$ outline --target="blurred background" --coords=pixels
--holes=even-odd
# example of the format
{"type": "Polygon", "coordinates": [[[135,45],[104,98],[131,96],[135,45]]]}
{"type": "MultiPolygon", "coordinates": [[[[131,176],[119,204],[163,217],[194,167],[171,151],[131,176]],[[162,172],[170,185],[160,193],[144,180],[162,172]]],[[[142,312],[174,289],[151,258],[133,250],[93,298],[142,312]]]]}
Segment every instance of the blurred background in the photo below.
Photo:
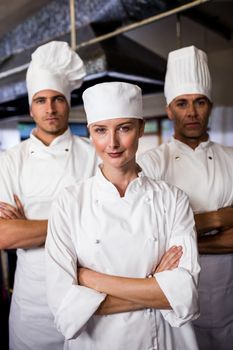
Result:
{"type": "MultiPolygon", "coordinates": [[[[88,137],[81,96],[83,91],[88,87],[99,82],[119,80],[136,83],[142,88],[146,124],[145,135],[140,141],[139,153],[168,140],[172,134],[172,123],[166,118],[163,86],[168,52],[180,47],[194,45],[207,52],[213,85],[213,96],[214,106],[210,120],[209,131],[211,138],[215,141],[233,147],[233,42],[232,38],[233,26],[233,1],[214,0],[201,1],[137,0],[14,0],[8,1],[0,0],[0,152],[5,150],[28,138],[34,125],[29,115],[25,76],[32,52],[40,45],[52,40],[61,40],[69,42],[85,62],[87,74],[82,88],[72,93],[72,105],[70,117],[70,127],[75,134],[88,137]]],[[[7,349],[7,319],[16,259],[14,251],[1,251],[0,283],[1,287],[0,310],[0,349],[7,349]]]]}

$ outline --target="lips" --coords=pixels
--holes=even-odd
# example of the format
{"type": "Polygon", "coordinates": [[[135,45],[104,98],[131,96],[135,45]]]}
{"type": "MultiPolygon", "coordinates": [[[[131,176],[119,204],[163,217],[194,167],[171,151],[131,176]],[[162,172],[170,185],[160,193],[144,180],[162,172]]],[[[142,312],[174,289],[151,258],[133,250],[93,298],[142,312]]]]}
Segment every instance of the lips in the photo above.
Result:
{"type": "Polygon", "coordinates": [[[57,121],[59,119],[54,117],[52,118],[47,118],[46,121],[50,122],[57,121]]]}
{"type": "Polygon", "coordinates": [[[112,158],[117,158],[121,156],[123,152],[114,152],[112,153],[108,153],[108,155],[112,158]]]}
{"type": "Polygon", "coordinates": [[[189,123],[185,124],[185,127],[189,128],[193,128],[200,127],[200,123],[196,122],[192,122],[194,123],[189,123]]]}

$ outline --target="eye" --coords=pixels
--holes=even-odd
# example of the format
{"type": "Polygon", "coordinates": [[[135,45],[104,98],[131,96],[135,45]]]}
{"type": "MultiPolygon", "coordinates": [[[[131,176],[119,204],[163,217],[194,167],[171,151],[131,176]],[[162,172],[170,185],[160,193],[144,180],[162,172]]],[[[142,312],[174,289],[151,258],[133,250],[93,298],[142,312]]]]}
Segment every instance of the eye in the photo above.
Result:
{"type": "Polygon", "coordinates": [[[202,99],[197,99],[199,100],[195,101],[196,106],[203,107],[207,105],[208,103],[208,101],[204,98],[200,98],[202,99]]]}
{"type": "Polygon", "coordinates": [[[56,101],[64,103],[65,102],[65,98],[62,96],[56,96],[56,101]]]}
{"type": "Polygon", "coordinates": [[[187,104],[188,106],[187,101],[180,100],[182,101],[177,101],[176,104],[177,107],[180,108],[187,108],[187,104]]]}
{"type": "Polygon", "coordinates": [[[104,133],[105,135],[106,129],[107,128],[101,127],[96,127],[95,129],[94,127],[94,132],[97,134],[103,135],[104,133]]]}
{"type": "Polygon", "coordinates": [[[37,104],[41,104],[45,103],[45,99],[43,98],[38,98],[33,101],[33,102],[37,104]]]}
{"type": "Polygon", "coordinates": [[[129,123],[120,125],[119,124],[118,131],[122,133],[126,133],[133,129],[135,127],[133,123],[129,123]]]}
{"type": "Polygon", "coordinates": [[[124,132],[125,133],[129,131],[130,130],[130,126],[126,125],[122,126],[119,128],[120,133],[121,132],[124,132]]]}

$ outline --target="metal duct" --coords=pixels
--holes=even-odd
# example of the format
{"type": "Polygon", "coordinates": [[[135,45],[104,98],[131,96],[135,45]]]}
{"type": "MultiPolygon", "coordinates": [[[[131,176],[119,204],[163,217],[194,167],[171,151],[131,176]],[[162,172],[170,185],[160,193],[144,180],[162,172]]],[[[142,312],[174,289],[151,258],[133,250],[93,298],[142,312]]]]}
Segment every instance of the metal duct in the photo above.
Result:
{"type": "MultiPolygon", "coordinates": [[[[81,48],[78,52],[84,61],[87,69],[87,76],[82,87],[79,91],[73,91],[71,102],[73,106],[82,103],[81,96],[83,90],[92,85],[101,82],[119,80],[138,84],[142,89],[144,93],[160,92],[163,88],[163,83],[166,66],[166,61],[159,56],[123,35],[118,36],[86,47],[81,48]]],[[[10,74],[0,79],[0,107],[1,115],[7,116],[22,115],[28,113],[27,93],[26,89],[25,78],[27,64],[30,60],[31,54],[36,48],[32,48],[24,51],[18,54],[13,54],[9,57],[0,63],[0,67],[1,71],[10,71],[14,68],[14,74],[10,74]],[[18,72],[14,67],[26,67],[23,71],[18,72]]],[[[89,38],[96,36],[98,33],[103,32],[103,25],[96,24],[91,26],[89,25],[78,30],[78,34],[81,42],[89,38]]],[[[58,39],[68,41],[69,37],[67,35],[58,39]]],[[[112,27],[112,24],[105,24],[106,28],[112,27]]]]}
{"type": "MultiPolygon", "coordinates": [[[[163,90],[163,83],[166,66],[166,61],[162,58],[123,35],[118,35],[109,39],[80,48],[78,52],[85,62],[88,74],[81,89],[72,93],[72,105],[81,104],[81,94],[84,89],[93,84],[104,81],[122,80],[135,83],[142,87],[143,93],[159,92],[163,90]]],[[[56,0],[49,4],[43,12],[24,22],[18,30],[14,30],[10,42],[14,42],[15,37],[19,38],[21,29],[22,33],[20,40],[21,50],[18,45],[16,53],[6,45],[7,53],[0,58],[0,117],[28,114],[27,94],[25,80],[25,73],[33,51],[41,44],[42,37],[47,28],[47,41],[56,39],[70,42],[69,25],[64,1],[56,0]],[[37,43],[35,47],[31,46],[29,39],[31,37],[37,43]],[[45,19],[49,16],[53,16],[53,21],[45,19]],[[58,36],[54,38],[55,31],[58,36]],[[43,27],[46,22],[47,27],[43,27]],[[61,35],[61,26],[63,30],[61,35]]],[[[76,0],[76,23],[78,43],[83,43],[129,23],[143,19],[186,3],[192,3],[192,1],[176,1],[172,2],[157,0],[90,0],[82,1],[76,0]]],[[[0,52],[4,51],[2,46],[0,52]]]]}

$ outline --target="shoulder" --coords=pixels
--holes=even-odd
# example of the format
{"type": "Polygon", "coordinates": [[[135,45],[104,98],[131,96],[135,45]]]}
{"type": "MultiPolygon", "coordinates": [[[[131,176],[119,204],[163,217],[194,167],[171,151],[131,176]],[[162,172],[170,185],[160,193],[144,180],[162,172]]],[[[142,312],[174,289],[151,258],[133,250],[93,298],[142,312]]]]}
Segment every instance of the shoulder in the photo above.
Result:
{"type": "Polygon", "coordinates": [[[11,162],[15,164],[16,164],[19,162],[21,162],[21,158],[26,154],[29,144],[30,140],[28,139],[19,144],[7,150],[1,154],[1,165],[11,162]]]}
{"type": "Polygon", "coordinates": [[[30,142],[30,139],[26,139],[28,140],[25,140],[19,143],[19,144],[14,146],[10,148],[1,154],[4,156],[5,155],[7,156],[17,154],[25,150],[28,146],[30,142]]]}
{"type": "Polygon", "coordinates": [[[160,157],[164,155],[164,153],[168,152],[170,147],[170,143],[165,143],[157,147],[152,148],[138,156],[138,159],[143,161],[145,159],[155,160],[160,158],[160,157]]]}
{"type": "Polygon", "coordinates": [[[218,154],[222,156],[223,155],[227,156],[228,157],[233,157],[233,147],[227,146],[222,145],[214,142],[211,142],[211,146],[214,151],[218,154]]]}
{"type": "Polygon", "coordinates": [[[181,189],[162,180],[156,180],[152,178],[148,177],[146,177],[147,184],[150,186],[153,191],[161,193],[163,196],[172,198],[175,200],[181,198],[188,199],[188,197],[186,193],[182,190],[181,189]]]}
{"type": "Polygon", "coordinates": [[[83,138],[73,135],[72,136],[72,147],[73,157],[79,162],[86,162],[86,169],[88,169],[88,163],[92,168],[92,166],[97,164],[98,162],[96,153],[94,148],[91,142],[88,138],[83,138]]]}
{"type": "Polygon", "coordinates": [[[77,135],[72,135],[73,144],[78,147],[80,147],[87,150],[92,151],[94,151],[94,147],[93,147],[91,142],[89,138],[76,136],[77,135]]]}
{"type": "Polygon", "coordinates": [[[188,197],[186,193],[177,187],[169,184],[167,182],[160,180],[158,181],[153,179],[147,178],[147,182],[150,189],[149,193],[153,193],[153,204],[157,211],[161,211],[167,214],[171,223],[175,217],[176,218],[185,214],[191,215],[191,209],[188,197]]]}
{"type": "Polygon", "coordinates": [[[167,144],[163,144],[156,148],[151,149],[142,154],[137,157],[137,161],[138,163],[148,176],[158,179],[162,177],[163,177],[163,170],[166,169],[167,165],[167,161],[169,160],[170,148],[170,143],[165,143],[167,144]]]}
{"type": "Polygon", "coordinates": [[[94,174],[95,174],[98,163],[99,162],[95,149],[92,144],[88,138],[83,138],[73,135],[72,134],[72,138],[71,155],[73,164],[77,171],[79,180],[80,179],[89,177],[94,174]]]}

